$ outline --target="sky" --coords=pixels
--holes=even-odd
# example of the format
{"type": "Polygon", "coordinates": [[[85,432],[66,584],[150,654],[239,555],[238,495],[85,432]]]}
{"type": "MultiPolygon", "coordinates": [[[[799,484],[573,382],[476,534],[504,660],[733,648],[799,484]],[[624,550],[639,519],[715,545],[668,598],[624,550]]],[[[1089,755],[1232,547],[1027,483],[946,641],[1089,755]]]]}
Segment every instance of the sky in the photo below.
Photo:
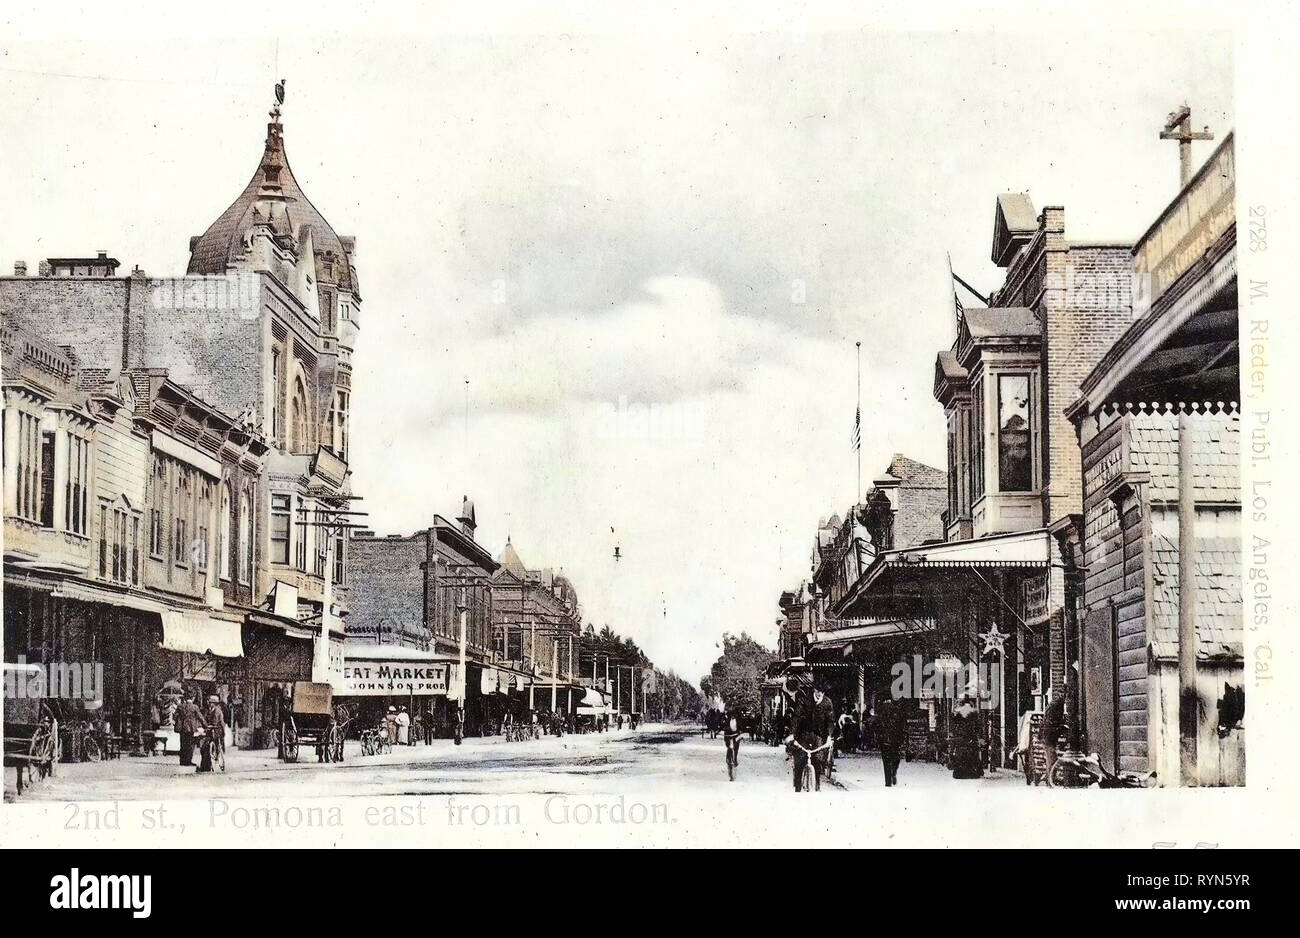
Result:
{"type": "Polygon", "coordinates": [[[5,43],[0,49],[0,164],[7,191],[0,212],[0,263],[105,251],[158,277],[184,272],[189,244],[241,191],[260,159],[274,80],[288,80],[283,116],[287,155],[300,185],[340,235],[355,235],[363,304],[354,367],[352,480],[377,533],[409,533],[475,499],[481,541],[496,555],[509,537],[527,566],[560,570],[574,582],[586,621],[633,636],[657,664],[697,681],[718,654],[723,633],[745,631],[774,646],[779,593],[807,578],[818,519],[844,512],[860,492],[851,440],[856,395],[855,342],[861,342],[862,490],[898,452],[942,468],[946,461],[942,410],[931,396],[934,358],[955,333],[946,263],[985,293],[1001,284],[989,257],[996,194],[1028,190],[1036,206],[1064,205],[1069,239],[1134,241],[1177,191],[1177,148],[1156,138],[1167,113],[1184,102],[1219,138],[1234,125],[1231,36],[1205,32],[879,32],[856,29],[740,29],[716,22],[708,30],[467,30],[394,38],[303,38],[296,30],[228,38],[5,43]]]}

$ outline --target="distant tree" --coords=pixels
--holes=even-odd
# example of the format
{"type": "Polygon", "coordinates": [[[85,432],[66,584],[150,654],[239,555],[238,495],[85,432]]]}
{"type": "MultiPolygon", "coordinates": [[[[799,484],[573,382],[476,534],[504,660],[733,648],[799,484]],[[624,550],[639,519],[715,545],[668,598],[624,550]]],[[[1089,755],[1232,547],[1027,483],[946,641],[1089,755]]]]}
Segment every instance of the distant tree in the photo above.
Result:
{"type": "Polygon", "coordinates": [[[777,659],[775,653],[764,647],[743,631],[738,637],[726,632],[723,637],[723,653],[713,665],[708,675],[701,679],[701,689],[706,698],[720,698],[728,708],[736,707],[757,710],[761,704],[760,688],[766,666],[777,659]]]}

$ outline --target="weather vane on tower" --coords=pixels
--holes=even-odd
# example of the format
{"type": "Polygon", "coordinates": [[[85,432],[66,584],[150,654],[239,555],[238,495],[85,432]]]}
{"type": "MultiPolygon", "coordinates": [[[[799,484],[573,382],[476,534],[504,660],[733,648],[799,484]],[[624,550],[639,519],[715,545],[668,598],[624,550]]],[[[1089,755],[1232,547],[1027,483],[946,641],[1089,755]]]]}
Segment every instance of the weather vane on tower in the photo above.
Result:
{"type": "Polygon", "coordinates": [[[273,120],[278,121],[281,113],[281,105],[283,104],[285,95],[285,79],[282,79],[274,85],[275,103],[269,113],[273,120]]]}

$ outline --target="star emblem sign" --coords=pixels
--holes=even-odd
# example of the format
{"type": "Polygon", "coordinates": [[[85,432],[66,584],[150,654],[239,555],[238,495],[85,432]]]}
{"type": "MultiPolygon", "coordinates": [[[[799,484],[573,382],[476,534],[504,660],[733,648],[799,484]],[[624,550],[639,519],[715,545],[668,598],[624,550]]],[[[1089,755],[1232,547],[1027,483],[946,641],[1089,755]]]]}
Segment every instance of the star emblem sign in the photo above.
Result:
{"type": "Polygon", "coordinates": [[[990,626],[989,630],[978,635],[984,643],[982,653],[985,654],[992,652],[1002,653],[1004,648],[1004,644],[1009,635],[999,631],[997,625],[995,624],[990,626]]]}

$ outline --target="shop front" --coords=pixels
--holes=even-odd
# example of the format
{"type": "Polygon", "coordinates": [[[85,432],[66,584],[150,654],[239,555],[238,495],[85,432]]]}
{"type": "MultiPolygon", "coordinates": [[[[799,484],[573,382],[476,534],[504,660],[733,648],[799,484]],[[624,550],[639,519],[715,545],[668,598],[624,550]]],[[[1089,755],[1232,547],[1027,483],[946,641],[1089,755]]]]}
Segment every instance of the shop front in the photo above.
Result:
{"type": "Polygon", "coordinates": [[[1052,634],[1056,634],[1057,659],[1064,659],[1065,622],[1053,631],[1050,616],[1052,536],[1046,529],[882,552],[844,600],[840,612],[846,615],[890,617],[896,631],[856,640],[866,646],[865,693],[869,700],[883,693],[909,701],[909,734],[914,748],[927,748],[942,761],[952,749],[952,712],[963,697],[978,704],[979,733],[985,766],[1007,766],[1014,746],[1019,715],[1026,709],[1042,708],[1053,667],[1052,634]]]}
{"type": "Polygon", "coordinates": [[[347,643],[342,684],[336,688],[335,703],[348,708],[352,715],[351,735],[358,735],[362,728],[375,726],[383,722],[389,707],[406,710],[410,716],[413,738],[428,739],[453,735],[456,700],[448,696],[456,685],[458,664],[455,657],[425,650],[393,645],[363,645],[347,643]]]}

